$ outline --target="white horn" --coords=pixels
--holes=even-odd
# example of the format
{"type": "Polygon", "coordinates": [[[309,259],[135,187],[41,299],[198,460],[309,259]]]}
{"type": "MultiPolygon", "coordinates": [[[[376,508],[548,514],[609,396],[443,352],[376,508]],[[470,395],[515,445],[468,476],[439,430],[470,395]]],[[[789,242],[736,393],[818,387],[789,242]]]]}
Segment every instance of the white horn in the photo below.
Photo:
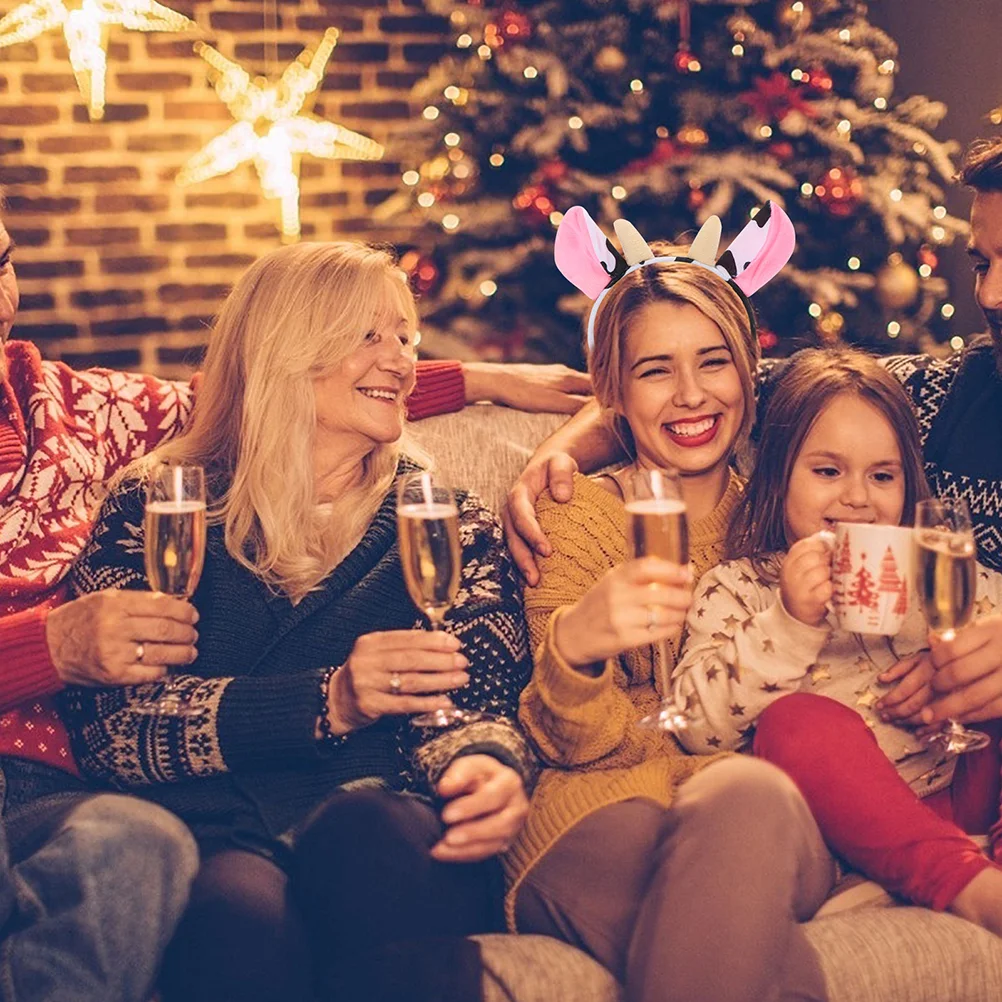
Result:
{"type": "Polygon", "coordinates": [[[715,265],[722,231],[722,226],[718,216],[714,215],[708,217],[697,234],[691,245],[688,256],[694,260],[711,266],[715,265]]]}
{"type": "Polygon", "coordinates": [[[621,245],[626,262],[631,266],[649,260],[655,256],[653,252],[647,243],[632,224],[627,219],[619,219],[614,222],[614,229],[621,245]]]}

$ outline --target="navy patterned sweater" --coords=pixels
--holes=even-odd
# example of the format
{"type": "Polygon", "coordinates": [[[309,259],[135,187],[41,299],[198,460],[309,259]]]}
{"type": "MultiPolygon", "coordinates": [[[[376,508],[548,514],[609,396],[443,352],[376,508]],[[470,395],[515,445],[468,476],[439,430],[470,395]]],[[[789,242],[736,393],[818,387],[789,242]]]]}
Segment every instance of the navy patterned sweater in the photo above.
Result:
{"type": "MultiPolygon", "coordinates": [[[[359,783],[426,794],[456,755],[488,753],[518,770],[530,791],[536,765],[515,723],[519,693],[530,677],[531,665],[519,588],[497,518],[471,495],[458,496],[464,564],[458,597],[445,626],[463,640],[471,679],[467,686],[451,694],[456,705],[492,714],[491,718],[442,731],[416,729],[403,717],[385,717],[326,749],[315,738],[324,668],[343,663],[357,638],[373,631],[420,628],[424,625],[406,591],[398,561],[394,490],[386,496],[361,542],[316,590],[296,604],[273,592],[227,554],[220,525],[209,528],[205,570],[192,601],[200,613],[198,659],[175,678],[203,713],[195,719],[136,714],[136,704],[158,694],[163,684],[106,689],[72,688],[59,697],[79,766],[88,777],[161,803],[186,821],[206,848],[232,844],[280,858],[283,845],[312,810],[338,787],[359,783]]],[[[78,593],[110,587],[147,588],[143,559],[144,490],[134,481],[113,492],[104,503],[92,539],[74,569],[73,582],[78,593]]]]}

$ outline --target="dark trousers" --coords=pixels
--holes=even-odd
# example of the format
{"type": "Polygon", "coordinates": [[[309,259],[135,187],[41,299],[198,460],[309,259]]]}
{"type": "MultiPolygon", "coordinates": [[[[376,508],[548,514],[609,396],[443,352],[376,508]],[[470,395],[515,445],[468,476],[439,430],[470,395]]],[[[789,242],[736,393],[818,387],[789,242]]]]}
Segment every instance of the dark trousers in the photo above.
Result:
{"type": "Polygon", "coordinates": [[[461,936],[502,930],[502,880],[496,859],[476,864],[443,864],[432,859],[428,852],[444,831],[433,808],[411,797],[376,790],[337,793],[316,812],[296,841],[288,874],[270,861],[249,852],[227,849],[206,858],[195,882],[189,906],[165,962],[164,996],[167,1002],[376,1002],[405,999],[409,1002],[473,1002],[480,998],[479,949],[461,936]]]}
{"type": "Polygon", "coordinates": [[[825,898],[834,881],[834,865],[805,803],[788,777],[769,765],[742,757],[714,763],[683,784],[670,810],[645,799],[609,805],[586,817],[564,834],[530,871],[516,895],[516,917],[519,931],[551,935],[590,953],[624,984],[626,1002],[821,1002],[828,997],[820,964],[798,923],[811,917],[825,898]]]}

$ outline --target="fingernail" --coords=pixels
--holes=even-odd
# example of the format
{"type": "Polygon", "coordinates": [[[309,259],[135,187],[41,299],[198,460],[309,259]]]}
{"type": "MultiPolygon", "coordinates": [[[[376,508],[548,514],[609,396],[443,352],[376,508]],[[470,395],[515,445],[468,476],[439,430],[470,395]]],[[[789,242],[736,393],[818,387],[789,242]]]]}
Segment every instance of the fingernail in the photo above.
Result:
{"type": "Polygon", "coordinates": [[[932,722],[934,716],[933,712],[930,708],[926,708],[921,711],[921,718],[924,723],[928,724],[932,722]]]}
{"type": "Polygon", "coordinates": [[[200,619],[200,615],[197,609],[195,609],[194,612],[194,616],[193,623],[197,623],[200,619]]]}
{"type": "Polygon", "coordinates": [[[455,668],[467,668],[470,664],[469,660],[462,654],[455,654],[453,661],[455,668]]]}
{"type": "Polygon", "coordinates": [[[878,700],[876,704],[875,705],[878,710],[882,711],[884,708],[884,704],[883,700],[878,700]]]}
{"type": "Polygon", "coordinates": [[[449,832],[446,836],[445,842],[451,845],[461,845],[466,842],[466,838],[462,833],[456,832],[449,832]]]}

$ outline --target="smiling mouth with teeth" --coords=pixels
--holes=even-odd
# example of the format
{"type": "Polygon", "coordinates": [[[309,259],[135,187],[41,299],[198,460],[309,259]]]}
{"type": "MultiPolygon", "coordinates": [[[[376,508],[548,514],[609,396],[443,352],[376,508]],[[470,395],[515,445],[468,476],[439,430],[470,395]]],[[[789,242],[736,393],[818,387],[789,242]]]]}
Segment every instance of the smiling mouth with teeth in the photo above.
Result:
{"type": "Polygon", "coordinates": [[[371,388],[364,388],[356,387],[357,391],[370,398],[387,401],[396,401],[397,395],[395,392],[371,388]]]}
{"type": "Polygon", "coordinates": [[[666,424],[665,427],[673,434],[685,437],[696,437],[705,433],[711,429],[717,421],[717,417],[710,417],[698,422],[686,422],[674,424],[666,424]]]}

